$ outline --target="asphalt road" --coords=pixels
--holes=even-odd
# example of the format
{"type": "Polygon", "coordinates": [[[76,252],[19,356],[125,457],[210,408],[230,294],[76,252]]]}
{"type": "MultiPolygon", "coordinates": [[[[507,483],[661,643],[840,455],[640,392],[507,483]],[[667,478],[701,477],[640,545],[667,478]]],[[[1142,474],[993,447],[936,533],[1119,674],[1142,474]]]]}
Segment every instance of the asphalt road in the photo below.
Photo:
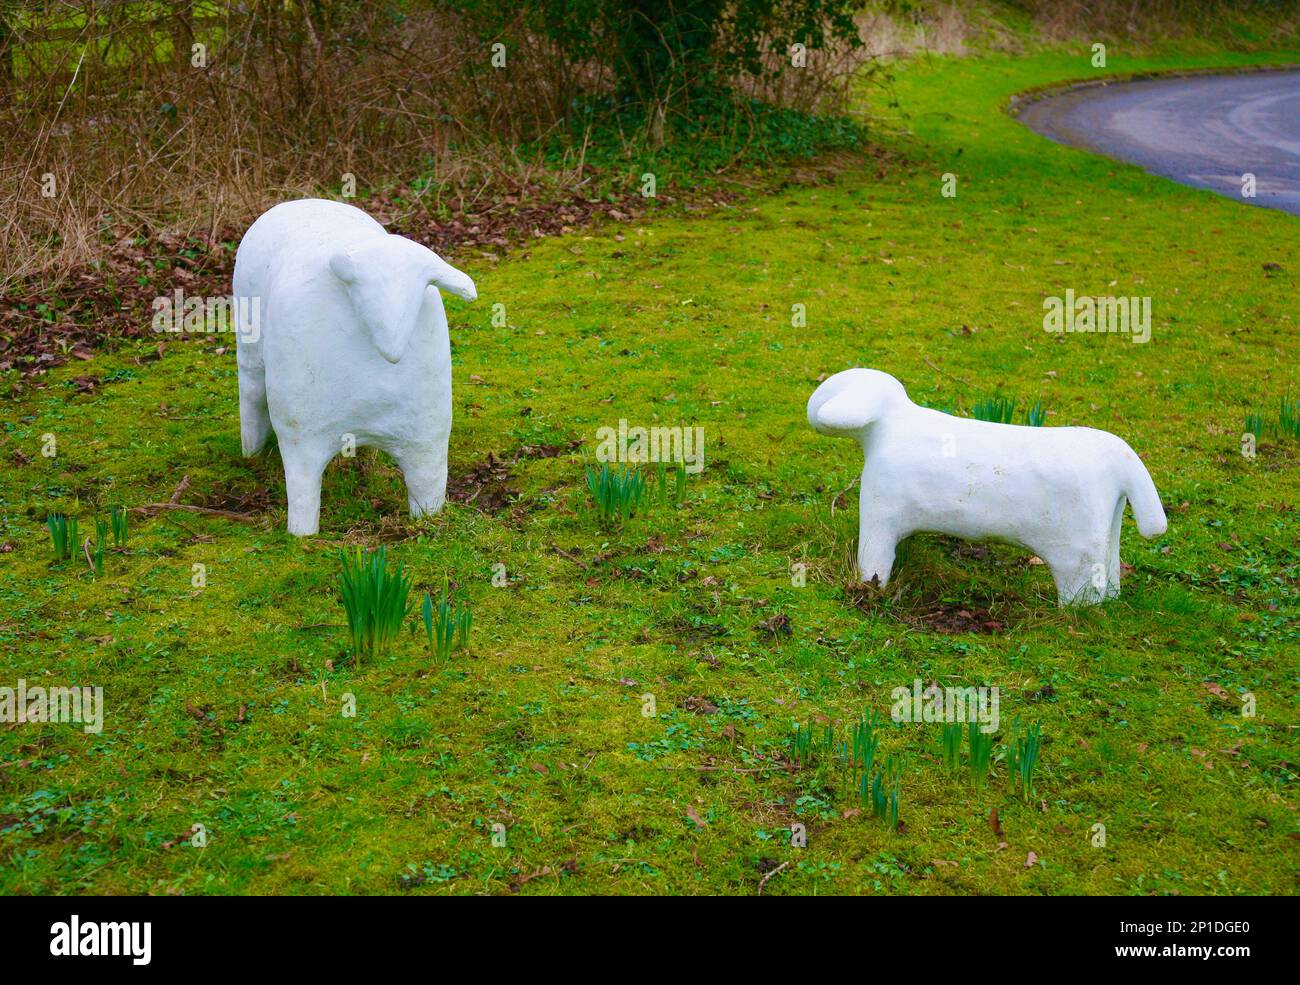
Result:
{"type": "Polygon", "coordinates": [[[1242,202],[1300,214],[1300,70],[1123,82],[1075,89],[1023,106],[1018,118],[1035,131],[1055,141],[1139,165],[1146,170],[1192,186],[1209,189],[1242,202]],[[1255,174],[1256,198],[1243,197],[1243,174],[1255,174]]]}

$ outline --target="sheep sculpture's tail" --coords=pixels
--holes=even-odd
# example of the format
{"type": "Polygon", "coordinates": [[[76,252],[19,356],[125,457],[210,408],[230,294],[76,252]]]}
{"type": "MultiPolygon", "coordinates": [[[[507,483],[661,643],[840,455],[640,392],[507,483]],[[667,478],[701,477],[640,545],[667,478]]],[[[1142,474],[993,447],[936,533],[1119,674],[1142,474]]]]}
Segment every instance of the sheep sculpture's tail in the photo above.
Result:
{"type": "Polygon", "coordinates": [[[1167,519],[1157,491],[1148,471],[1137,455],[1129,449],[1125,459],[1123,490],[1131,505],[1138,530],[1143,537],[1149,539],[1162,535],[1167,529],[1167,519]]]}

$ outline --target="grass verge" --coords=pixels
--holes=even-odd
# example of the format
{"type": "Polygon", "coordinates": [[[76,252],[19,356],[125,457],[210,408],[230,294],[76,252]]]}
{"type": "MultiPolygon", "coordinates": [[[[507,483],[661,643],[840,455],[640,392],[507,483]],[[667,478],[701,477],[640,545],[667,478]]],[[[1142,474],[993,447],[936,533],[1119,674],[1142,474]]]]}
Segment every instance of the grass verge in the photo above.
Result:
{"type": "MultiPolygon", "coordinates": [[[[10,404],[3,435],[0,661],[4,683],[102,684],[107,708],[103,733],[38,724],[0,727],[0,892],[397,892],[664,893],[1250,893],[1295,891],[1297,442],[1264,438],[1253,460],[1239,453],[1242,414],[1294,392],[1295,218],[1241,205],[1043,141],[1002,112],[1013,93],[1086,73],[1084,52],[913,61],[899,73],[895,149],[906,158],[886,179],[852,174],[689,218],[662,218],[549,240],[476,276],[478,304],[451,303],[455,389],[451,504],[436,518],[412,523],[392,463],[365,451],[327,471],[320,538],[287,537],[278,457],[239,458],[235,358],[221,337],[149,363],[144,343],[49,375],[51,384],[10,404]],[[1086,424],[1118,432],[1145,458],[1171,515],[1168,534],[1146,543],[1125,523],[1123,598],[1094,611],[1059,612],[1046,571],[1017,550],[917,536],[906,545],[888,595],[851,583],[857,450],[810,432],[802,408],[819,377],[858,362],[894,372],[917,401],[966,408],[992,391],[1042,399],[1049,425],[1086,424]],[[447,662],[434,662],[419,634],[405,632],[385,656],[352,665],[336,583],[339,546],[386,543],[421,593],[451,586],[473,613],[473,640],[447,662]],[[1011,795],[997,749],[989,783],[976,787],[944,767],[939,727],[889,724],[889,692],[914,681],[1001,687],[1003,720],[1043,726],[1032,800],[1011,795]],[[660,505],[607,532],[589,511],[584,465],[599,426],[702,425],[708,462],[680,506],[660,505]],[[886,716],[877,755],[898,770],[900,830],[877,822],[821,768],[796,766],[786,754],[795,724],[857,723],[866,708],[886,716]],[[78,558],[52,564],[46,515],[102,515],[115,503],[166,502],[186,475],[180,502],[247,515],[247,521],[173,510],[133,515],[127,547],[108,551],[98,580],[78,558]],[[1078,293],[1153,295],[1153,341],[1043,333],[1041,301],[1070,287],[1078,293]],[[957,197],[941,197],[942,174],[957,175],[957,197]],[[807,327],[791,328],[792,305],[805,305],[807,327]]],[[[1116,72],[1297,60],[1283,54],[1111,58],[1116,72]]]]}

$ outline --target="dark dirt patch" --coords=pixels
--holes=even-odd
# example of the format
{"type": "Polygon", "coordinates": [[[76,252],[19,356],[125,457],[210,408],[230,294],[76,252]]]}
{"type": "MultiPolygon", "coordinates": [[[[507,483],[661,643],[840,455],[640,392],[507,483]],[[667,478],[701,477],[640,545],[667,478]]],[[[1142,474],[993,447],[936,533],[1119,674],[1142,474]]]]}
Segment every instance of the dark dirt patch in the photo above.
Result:
{"type": "Polygon", "coordinates": [[[777,613],[757,624],[759,633],[771,639],[777,639],[790,636],[792,632],[792,626],[790,618],[785,613],[777,613]]]}
{"type": "Polygon", "coordinates": [[[583,442],[579,439],[574,439],[562,444],[553,444],[521,445],[506,458],[512,462],[528,459],[539,459],[556,458],[568,452],[578,449],[583,442]]]}
{"type": "MultiPolygon", "coordinates": [[[[521,243],[550,236],[567,234],[602,220],[627,222],[648,212],[650,201],[636,194],[622,196],[618,201],[592,200],[577,196],[546,202],[547,193],[541,188],[502,197],[482,212],[461,214],[442,221],[427,213],[411,214],[408,205],[398,204],[395,200],[413,201],[416,197],[407,189],[398,189],[391,195],[369,199],[364,207],[392,231],[422,243],[445,257],[471,248],[490,255],[492,250],[504,250],[521,243]],[[541,202],[535,205],[523,205],[522,202],[541,202]]],[[[673,204],[674,198],[660,194],[655,201],[661,205],[673,204]]]]}
{"type": "Polygon", "coordinates": [[[188,295],[228,295],[234,255],[232,242],[237,235],[233,230],[222,230],[211,238],[177,236],[164,232],[148,240],[114,229],[97,267],[86,267],[51,285],[37,275],[18,282],[0,298],[0,371],[17,368],[26,376],[36,375],[71,358],[88,360],[111,340],[151,336],[152,300],[180,288],[188,295]]]}
{"type": "Polygon", "coordinates": [[[519,496],[518,491],[510,486],[511,475],[508,462],[497,457],[489,451],[487,458],[471,467],[467,472],[449,475],[447,487],[447,499],[471,506],[485,513],[501,513],[519,496]]]}
{"type": "Polygon", "coordinates": [[[490,451],[486,458],[465,471],[449,475],[447,491],[448,500],[472,506],[484,513],[502,513],[518,500],[521,493],[510,485],[512,465],[523,460],[555,458],[579,447],[582,441],[574,440],[561,444],[522,445],[500,457],[490,451]]]}
{"type": "Polygon", "coordinates": [[[969,633],[992,635],[1006,633],[1008,626],[1007,621],[994,615],[985,603],[969,601],[953,602],[937,599],[919,599],[909,602],[900,601],[898,597],[889,595],[874,580],[870,583],[854,582],[844,585],[845,600],[850,606],[866,614],[877,617],[892,617],[916,629],[951,635],[969,633]]]}
{"type": "Polygon", "coordinates": [[[949,549],[954,560],[963,561],[985,561],[991,556],[991,549],[983,543],[954,540],[949,543],[949,549]]]}
{"type": "Polygon", "coordinates": [[[729,632],[725,626],[698,619],[690,619],[677,615],[666,628],[668,638],[678,642],[699,642],[728,636],[729,632]]]}
{"type": "Polygon", "coordinates": [[[988,609],[973,606],[967,607],[957,603],[942,603],[915,612],[912,617],[922,626],[930,630],[947,634],[974,633],[985,634],[1000,634],[1006,631],[1006,623],[993,617],[988,609]]]}
{"type": "Polygon", "coordinates": [[[708,699],[703,697],[693,696],[689,696],[682,701],[681,706],[684,710],[698,714],[712,715],[718,712],[718,706],[708,699]]]}
{"type": "Polygon", "coordinates": [[[214,509],[246,514],[259,513],[269,510],[272,506],[270,492],[267,486],[259,484],[249,489],[240,490],[218,487],[208,492],[197,492],[191,497],[196,505],[208,509],[214,509]]]}
{"type": "Polygon", "coordinates": [[[655,838],[658,833],[654,827],[644,824],[637,824],[618,834],[614,840],[625,843],[639,843],[649,841],[655,838]]]}

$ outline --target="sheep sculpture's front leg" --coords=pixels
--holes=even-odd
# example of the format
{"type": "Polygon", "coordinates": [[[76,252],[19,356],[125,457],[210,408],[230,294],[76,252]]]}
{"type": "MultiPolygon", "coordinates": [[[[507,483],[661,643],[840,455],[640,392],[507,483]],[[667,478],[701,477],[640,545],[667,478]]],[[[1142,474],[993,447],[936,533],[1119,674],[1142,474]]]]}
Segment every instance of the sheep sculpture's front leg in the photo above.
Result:
{"type": "Polygon", "coordinates": [[[439,511],[445,503],[448,473],[447,456],[447,442],[445,438],[406,449],[395,456],[402,471],[407,488],[409,508],[412,516],[417,517],[439,511]]]}

